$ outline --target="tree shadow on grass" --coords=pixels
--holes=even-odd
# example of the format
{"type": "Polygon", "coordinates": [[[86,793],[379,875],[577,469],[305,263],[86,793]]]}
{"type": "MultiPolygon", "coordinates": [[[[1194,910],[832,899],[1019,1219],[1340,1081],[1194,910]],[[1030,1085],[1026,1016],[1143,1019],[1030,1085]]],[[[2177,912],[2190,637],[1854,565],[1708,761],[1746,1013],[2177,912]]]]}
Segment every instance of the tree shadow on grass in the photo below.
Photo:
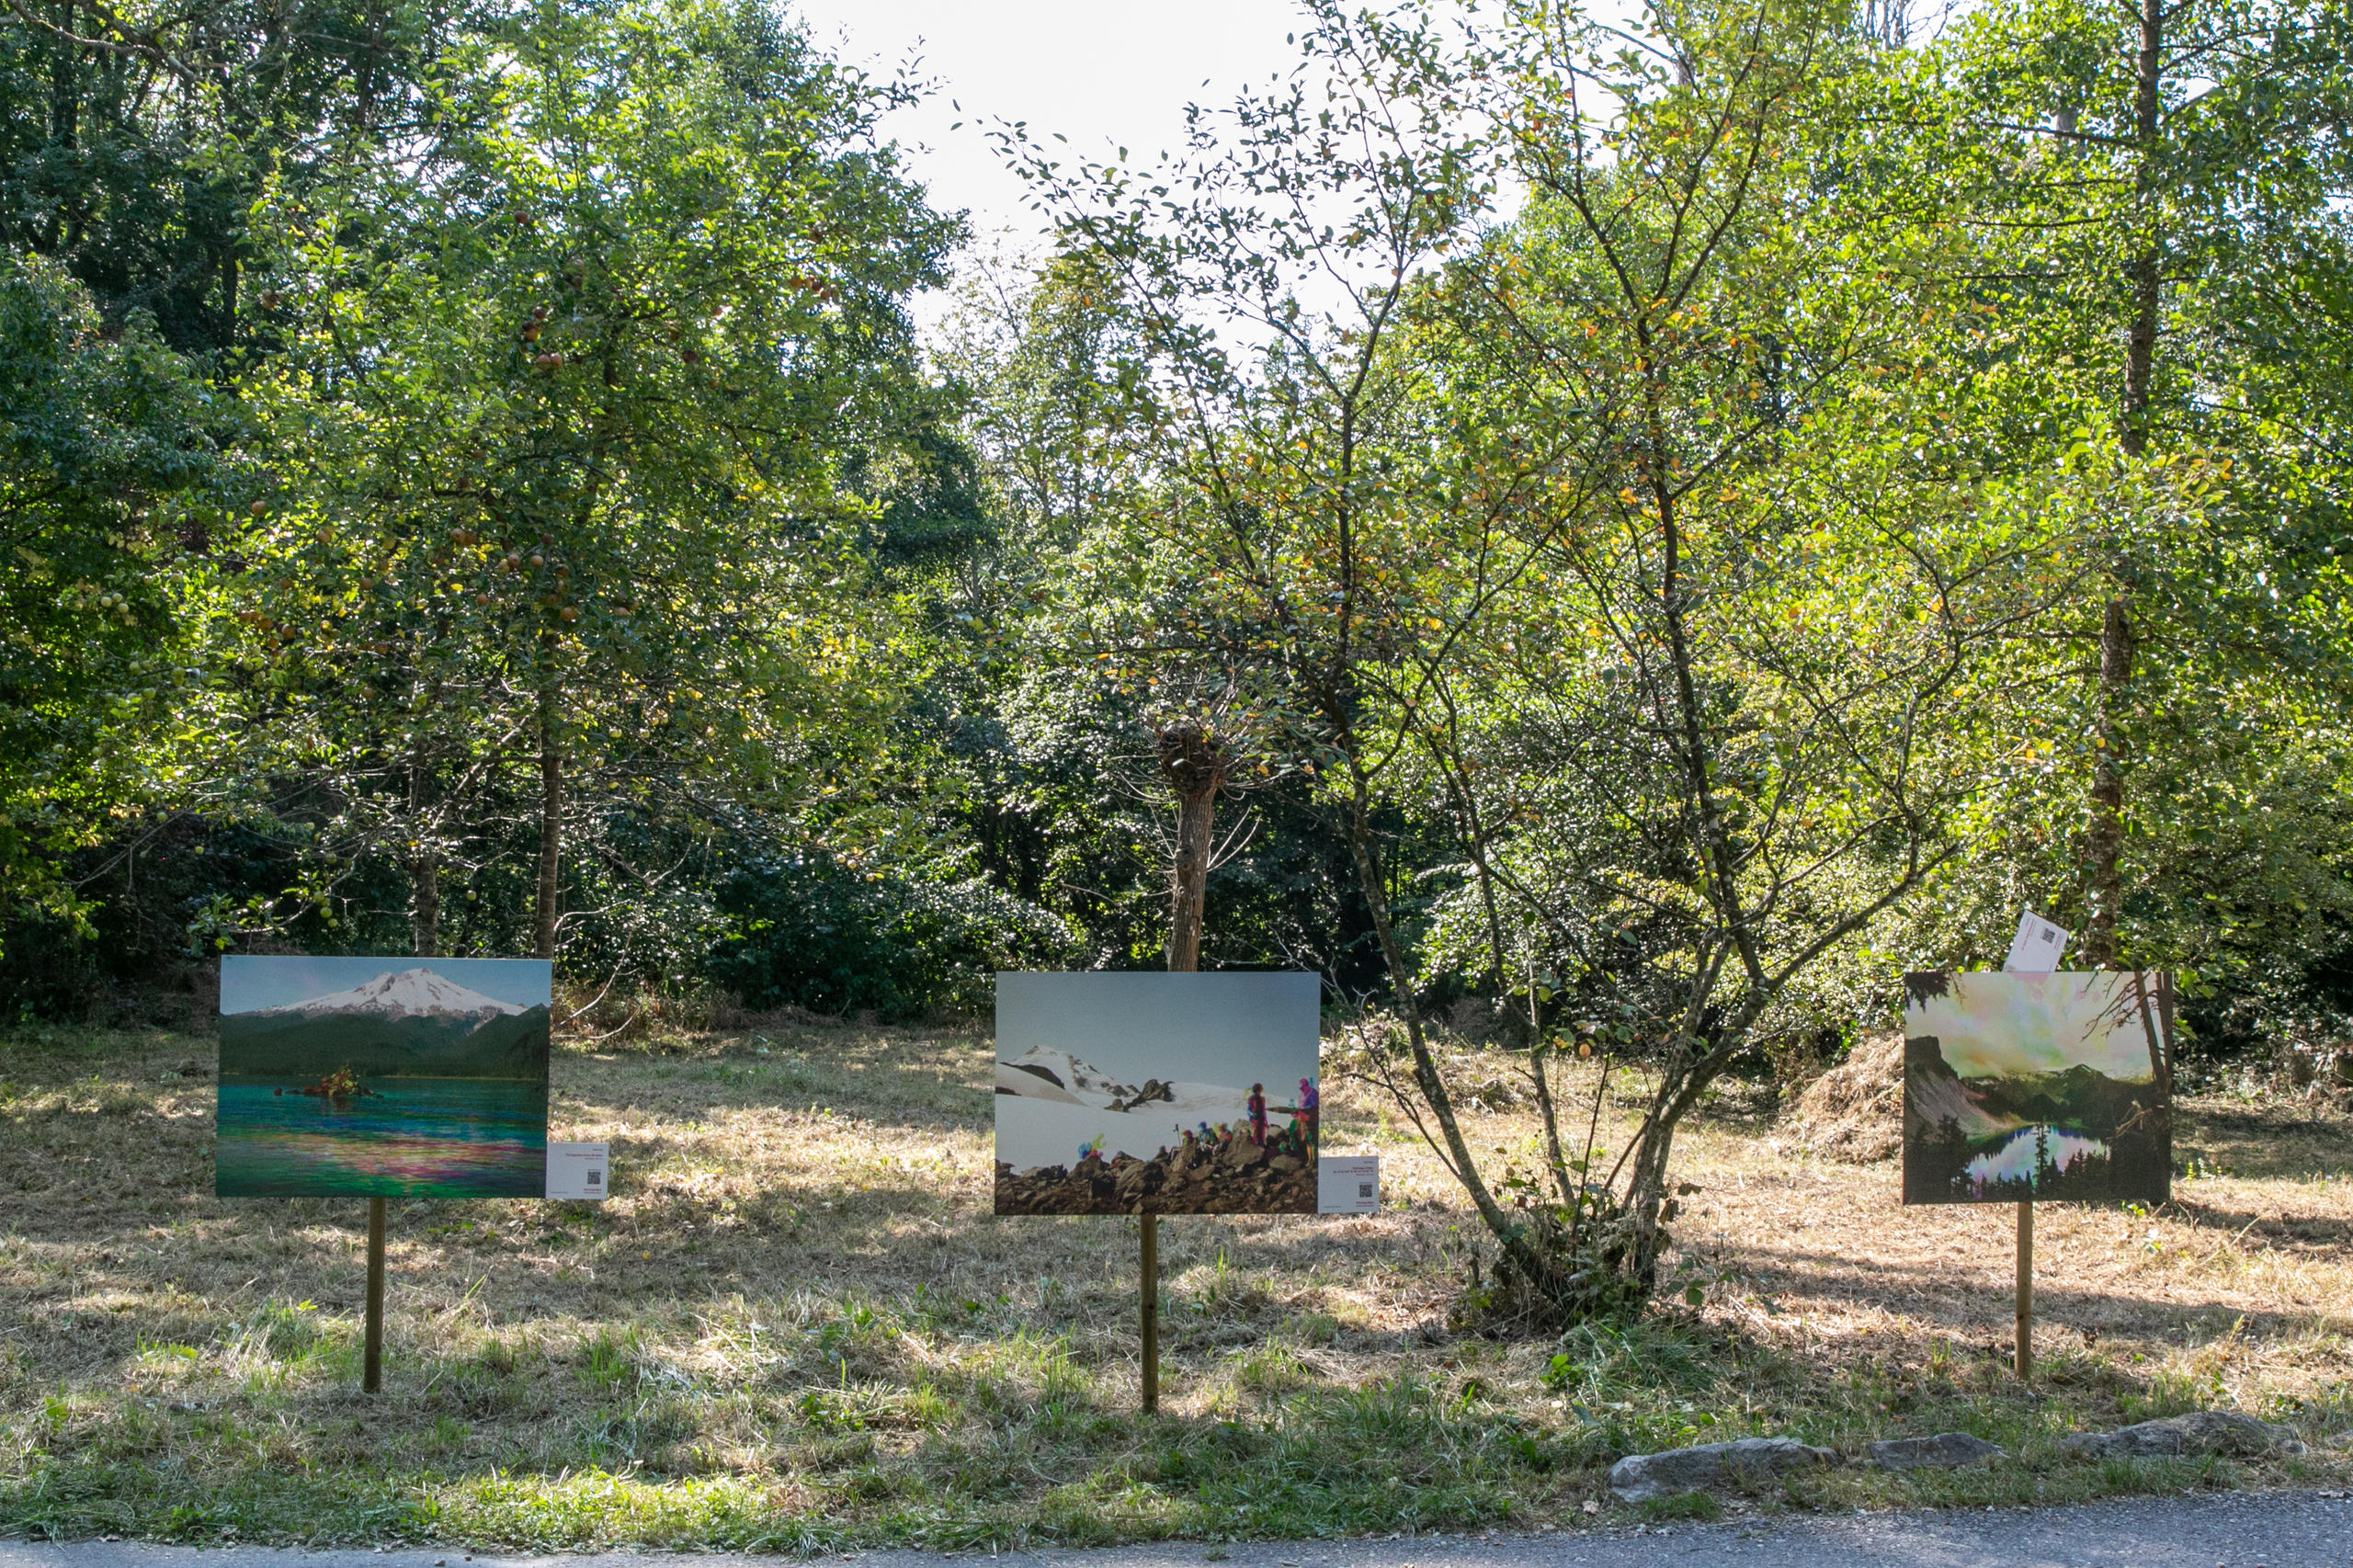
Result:
{"type": "MultiPolygon", "coordinates": [[[[2014,1301],[2008,1290],[1987,1288],[1981,1270],[1963,1278],[1947,1269],[1890,1261],[1861,1263],[1842,1255],[1800,1250],[1768,1252],[1734,1244],[1711,1254],[1735,1276],[1764,1289],[1847,1308],[1893,1310],[1962,1343],[2008,1331],[2013,1322],[2014,1301]]],[[[2327,1317],[2326,1309],[2279,1312],[2225,1302],[2143,1296],[2072,1285],[2063,1275],[2044,1270],[2035,1281],[2034,1301],[2037,1317],[2055,1329],[2085,1325],[2110,1337],[2138,1335],[2153,1341],[2187,1341],[2199,1329],[2205,1338],[2242,1323],[2247,1335],[2258,1339],[2309,1329],[2327,1317]]],[[[1991,1267],[2007,1259],[1990,1256],[1981,1261],[1991,1267]]]]}
{"type": "Polygon", "coordinates": [[[695,1040],[668,1052],[558,1051],[551,1070],[551,1087],[559,1099],[645,1115],[828,1106],[840,1112],[909,1131],[985,1131],[993,1118],[987,1043],[967,1036],[932,1037],[847,1029],[787,1037],[790,1042],[764,1046],[757,1033],[695,1040]]]}
{"type": "Polygon", "coordinates": [[[2353,1256],[2353,1221],[2320,1216],[2296,1217],[2279,1213],[2222,1208],[2182,1196],[2178,1184],[2165,1210],[2203,1230],[2221,1233],[2284,1252],[2302,1254],[2336,1253],[2343,1256],[2353,1256]]]}
{"type": "Polygon", "coordinates": [[[2247,1179],[2292,1180],[2353,1176],[2353,1122],[2333,1115],[2313,1117],[2301,1108],[2283,1106],[2244,1109],[2188,1101],[2176,1104],[2173,1153],[2177,1165],[2196,1160],[2211,1169],[2247,1179]]]}

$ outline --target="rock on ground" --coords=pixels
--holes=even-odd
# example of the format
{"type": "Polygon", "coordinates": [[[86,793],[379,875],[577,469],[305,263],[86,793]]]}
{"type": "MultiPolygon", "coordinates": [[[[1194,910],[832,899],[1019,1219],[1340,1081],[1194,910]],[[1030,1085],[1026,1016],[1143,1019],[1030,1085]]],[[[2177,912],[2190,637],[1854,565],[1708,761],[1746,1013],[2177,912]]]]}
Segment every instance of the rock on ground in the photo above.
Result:
{"type": "Polygon", "coordinates": [[[1625,1457],[1613,1467],[1608,1480],[1615,1494],[1628,1502],[1640,1502],[1664,1494],[1717,1488],[1738,1483],[1755,1483],[1793,1471],[1814,1468],[1836,1461],[1834,1452],[1787,1437],[1750,1438],[1625,1457]]]}
{"type": "Polygon", "coordinates": [[[1957,1468],[1987,1461],[2007,1455],[2001,1446],[1967,1434],[1947,1432],[1930,1437],[1877,1441],[1868,1446],[1870,1460],[1884,1470],[1898,1471],[1927,1468],[1957,1468]]]}
{"type": "Polygon", "coordinates": [[[2304,1448],[2290,1430],[2237,1412],[2200,1411],[2178,1416],[2144,1422],[2107,1432],[2076,1434],[2061,1441],[2061,1453],[2086,1459],[2251,1455],[2272,1451],[2301,1453],[2304,1448]]]}

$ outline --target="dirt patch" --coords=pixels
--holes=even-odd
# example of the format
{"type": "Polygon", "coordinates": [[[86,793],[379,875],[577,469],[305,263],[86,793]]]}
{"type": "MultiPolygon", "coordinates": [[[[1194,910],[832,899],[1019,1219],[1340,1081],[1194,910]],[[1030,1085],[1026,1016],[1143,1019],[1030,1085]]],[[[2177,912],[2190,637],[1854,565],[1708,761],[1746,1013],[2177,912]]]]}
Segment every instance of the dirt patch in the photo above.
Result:
{"type": "Polygon", "coordinates": [[[1864,1037],[1842,1062],[1822,1074],[1800,1096],[1787,1128],[1817,1155],[1842,1163],[1866,1165],[1892,1159],[1901,1153],[1904,1082],[1904,1040],[1900,1030],[1864,1037]]]}

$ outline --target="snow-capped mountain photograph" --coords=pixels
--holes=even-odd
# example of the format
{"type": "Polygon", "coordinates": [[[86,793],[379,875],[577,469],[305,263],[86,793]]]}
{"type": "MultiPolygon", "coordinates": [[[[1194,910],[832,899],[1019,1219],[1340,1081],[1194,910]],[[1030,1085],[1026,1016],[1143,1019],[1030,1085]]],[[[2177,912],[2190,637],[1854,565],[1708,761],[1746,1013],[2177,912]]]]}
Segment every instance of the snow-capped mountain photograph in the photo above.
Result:
{"type": "Polygon", "coordinates": [[[1314,1212],[1320,979],[1313,974],[1274,972],[1008,973],[998,975],[995,1064],[996,1212],[1314,1212]]]}
{"type": "Polygon", "coordinates": [[[547,961],[524,960],[233,957],[222,960],[216,1190],[220,1196],[540,1196],[543,1191],[551,974],[547,961]]]}
{"type": "Polygon", "coordinates": [[[472,990],[424,966],[377,974],[355,986],[301,1001],[256,1010],[258,1014],[314,1017],[327,1013],[365,1013],[393,1017],[422,1015],[487,1017],[497,1015],[517,1016],[528,1010],[524,1005],[504,1001],[472,990]]]}

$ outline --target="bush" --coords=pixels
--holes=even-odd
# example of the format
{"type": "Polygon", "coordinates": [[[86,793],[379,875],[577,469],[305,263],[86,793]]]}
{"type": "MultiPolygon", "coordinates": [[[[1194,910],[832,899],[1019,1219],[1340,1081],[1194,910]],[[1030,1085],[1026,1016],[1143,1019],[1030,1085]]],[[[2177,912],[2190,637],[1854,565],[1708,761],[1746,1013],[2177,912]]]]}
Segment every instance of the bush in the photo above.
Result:
{"type": "Polygon", "coordinates": [[[935,881],[892,871],[863,871],[821,853],[749,861],[726,875],[717,897],[724,931],[707,961],[709,977],[756,1010],[794,1006],[823,1013],[843,1014],[870,1009],[884,1017],[905,1018],[932,1014],[975,1015],[985,1006],[996,971],[1067,963],[1076,945],[1076,933],[1058,916],[976,879],[935,881]]]}

